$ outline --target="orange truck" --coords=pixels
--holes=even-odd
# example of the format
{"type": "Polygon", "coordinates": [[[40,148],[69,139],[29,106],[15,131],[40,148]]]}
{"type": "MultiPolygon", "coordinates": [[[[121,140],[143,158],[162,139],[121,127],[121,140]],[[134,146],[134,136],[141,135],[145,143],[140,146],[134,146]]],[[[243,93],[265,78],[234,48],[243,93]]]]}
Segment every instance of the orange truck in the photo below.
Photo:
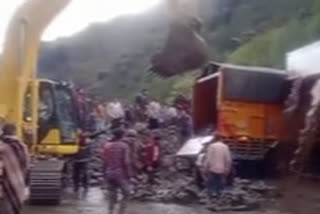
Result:
{"type": "Polygon", "coordinates": [[[289,85],[285,71],[267,68],[257,67],[238,66],[228,64],[210,63],[203,71],[201,76],[196,80],[193,90],[193,125],[196,133],[207,128],[214,129],[215,135],[228,144],[233,152],[234,158],[238,160],[260,160],[264,159],[265,155],[280,142],[284,132],[284,128],[283,105],[289,91],[289,85]]]}

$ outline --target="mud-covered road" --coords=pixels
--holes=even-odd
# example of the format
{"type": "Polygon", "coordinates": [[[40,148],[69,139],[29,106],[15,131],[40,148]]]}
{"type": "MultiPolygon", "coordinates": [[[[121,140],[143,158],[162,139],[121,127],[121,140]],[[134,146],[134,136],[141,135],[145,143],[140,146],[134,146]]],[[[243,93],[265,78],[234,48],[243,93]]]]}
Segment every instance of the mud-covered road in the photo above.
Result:
{"type": "MultiPolygon", "coordinates": [[[[223,212],[223,214],[320,214],[320,182],[297,182],[290,179],[284,179],[286,180],[277,181],[277,185],[281,189],[283,196],[275,201],[273,206],[263,207],[259,210],[251,212],[223,212]]],[[[87,195],[88,196],[78,198],[68,192],[62,204],[58,206],[27,206],[23,214],[108,214],[107,208],[108,202],[101,190],[98,188],[92,188],[87,195]]],[[[184,206],[172,204],[163,204],[136,202],[129,202],[126,209],[125,214],[207,214],[214,213],[200,206],[184,206]]]]}
{"type": "MultiPolygon", "coordinates": [[[[107,208],[108,202],[103,193],[98,189],[91,189],[87,195],[88,196],[77,198],[70,194],[66,196],[66,198],[60,206],[27,206],[24,213],[27,214],[108,214],[108,210],[107,208]]],[[[163,204],[146,203],[142,203],[130,202],[127,206],[125,213],[128,214],[178,214],[191,214],[195,213],[202,214],[209,214],[210,212],[204,209],[197,207],[193,207],[173,205],[163,204]]]]}
{"type": "MultiPolygon", "coordinates": [[[[61,205],[57,206],[27,206],[23,214],[108,214],[107,208],[108,202],[104,195],[100,189],[91,189],[87,195],[88,196],[77,198],[71,194],[67,194],[65,199],[61,205]]],[[[209,211],[203,207],[199,206],[184,206],[172,204],[141,203],[134,202],[130,202],[127,206],[125,214],[209,214],[214,212],[209,211]]],[[[292,214],[287,212],[281,212],[276,209],[272,208],[268,208],[253,212],[248,212],[254,214],[292,214]]],[[[232,212],[222,212],[225,214],[235,214],[232,212]]],[[[235,213],[240,214],[249,213],[247,212],[235,212],[235,213]]]]}

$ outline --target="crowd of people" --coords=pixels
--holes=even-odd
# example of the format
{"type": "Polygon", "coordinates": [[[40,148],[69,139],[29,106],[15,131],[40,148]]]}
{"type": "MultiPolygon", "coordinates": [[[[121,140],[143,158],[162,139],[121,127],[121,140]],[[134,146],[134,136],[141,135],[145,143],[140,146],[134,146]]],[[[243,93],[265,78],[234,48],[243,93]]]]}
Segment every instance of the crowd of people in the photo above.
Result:
{"type": "Polygon", "coordinates": [[[125,199],[129,194],[129,184],[130,178],[135,178],[142,173],[148,175],[148,183],[153,183],[155,175],[161,156],[161,136],[158,130],[169,126],[175,126],[178,130],[181,146],[184,141],[192,136],[192,124],[190,112],[190,101],[182,96],[178,96],[171,105],[165,104],[161,104],[155,99],[149,97],[148,91],[142,90],[131,104],[123,103],[119,100],[115,99],[107,103],[96,103],[89,114],[89,117],[82,119],[86,124],[80,133],[80,150],[74,159],[73,168],[73,176],[74,192],[78,192],[81,185],[86,193],[89,185],[88,171],[91,153],[89,142],[101,134],[107,134],[104,136],[111,136],[111,138],[106,137],[101,153],[104,165],[103,170],[110,192],[110,210],[113,210],[119,188],[122,192],[125,199]]]}
{"type": "MultiPolygon", "coordinates": [[[[103,170],[106,182],[109,186],[110,212],[113,210],[116,202],[118,190],[121,190],[124,199],[128,198],[130,193],[130,183],[142,174],[147,175],[147,181],[151,184],[155,183],[155,175],[161,162],[163,146],[161,142],[163,136],[159,134],[159,130],[172,126],[176,127],[180,144],[178,149],[193,135],[192,130],[191,108],[190,103],[184,96],[178,96],[171,105],[165,104],[161,104],[155,99],[150,98],[147,91],[143,90],[136,97],[132,104],[124,104],[120,101],[116,99],[111,102],[97,105],[95,114],[95,129],[97,133],[104,133],[104,130],[109,130],[110,139],[106,140],[101,152],[103,163],[103,170]]],[[[210,196],[214,195],[219,196],[224,187],[224,182],[226,175],[230,173],[232,163],[230,151],[227,145],[220,141],[217,141],[207,147],[205,154],[202,160],[198,161],[198,176],[205,182],[203,185],[208,188],[208,192],[210,196]]],[[[84,143],[80,153],[79,152],[80,161],[74,163],[74,176],[75,191],[78,192],[80,177],[82,178],[82,185],[87,192],[88,182],[87,175],[83,176],[80,174],[87,173],[87,166],[83,162],[89,162],[88,156],[91,154],[86,150],[88,144],[84,143]]]]}
{"type": "MultiPolygon", "coordinates": [[[[148,91],[144,90],[136,96],[133,104],[124,104],[118,100],[107,103],[97,103],[91,107],[90,113],[81,120],[86,122],[79,132],[80,149],[73,159],[73,172],[72,181],[75,193],[79,193],[81,188],[87,193],[90,185],[90,172],[89,168],[92,156],[94,156],[91,145],[104,134],[102,138],[104,142],[100,152],[103,165],[101,169],[109,190],[110,213],[112,213],[117,202],[118,190],[122,192],[123,204],[130,195],[132,183],[139,182],[139,174],[147,175],[147,182],[152,185],[156,183],[156,173],[161,163],[161,159],[165,149],[162,143],[163,133],[159,131],[171,126],[175,127],[180,148],[186,140],[192,137],[192,127],[190,102],[182,96],[178,96],[171,105],[163,104],[154,99],[149,98],[148,91]]],[[[0,196],[0,213],[19,214],[24,200],[29,158],[26,146],[16,137],[14,125],[6,125],[3,129],[3,133],[0,143],[0,179],[1,183],[0,196]]],[[[224,187],[225,176],[231,172],[231,156],[228,146],[222,142],[218,141],[208,146],[203,157],[199,156],[197,162],[198,176],[204,180],[210,197],[215,193],[219,196],[224,187]]],[[[80,96],[78,102],[80,107],[82,101],[80,96]]]]}

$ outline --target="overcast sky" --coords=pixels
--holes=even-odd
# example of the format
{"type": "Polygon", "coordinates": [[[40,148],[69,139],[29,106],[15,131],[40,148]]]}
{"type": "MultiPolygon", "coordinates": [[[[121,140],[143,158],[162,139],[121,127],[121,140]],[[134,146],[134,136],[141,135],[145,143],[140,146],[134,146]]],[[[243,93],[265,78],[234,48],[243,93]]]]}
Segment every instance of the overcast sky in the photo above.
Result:
{"type": "MultiPolygon", "coordinates": [[[[45,32],[42,39],[47,41],[55,39],[62,36],[68,36],[80,31],[91,23],[96,22],[107,21],[120,15],[140,13],[152,7],[162,0],[73,0],[69,6],[58,16],[45,32]]],[[[20,4],[27,0],[2,0],[0,4],[0,47],[3,42],[5,31],[8,23],[15,10],[20,4]]]]}

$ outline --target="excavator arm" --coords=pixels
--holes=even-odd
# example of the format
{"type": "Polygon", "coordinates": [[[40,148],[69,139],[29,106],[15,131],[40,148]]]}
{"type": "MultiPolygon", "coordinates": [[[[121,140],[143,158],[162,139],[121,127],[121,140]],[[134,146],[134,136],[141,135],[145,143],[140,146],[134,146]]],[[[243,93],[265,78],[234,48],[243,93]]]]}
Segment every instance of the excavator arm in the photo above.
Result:
{"type": "MultiPolygon", "coordinates": [[[[71,0],[26,0],[17,10],[12,18],[6,33],[6,37],[3,50],[0,66],[0,117],[12,123],[16,124],[21,135],[21,130],[23,118],[24,99],[27,88],[30,84],[31,80],[35,80],[37,67],[38,49],[42,33],[53,19],[71,0]]],[[[32,109],[33,113],[38,109],[32,109]]],[[[36,119],[32,121],[36,124],[36,119]]]]}

